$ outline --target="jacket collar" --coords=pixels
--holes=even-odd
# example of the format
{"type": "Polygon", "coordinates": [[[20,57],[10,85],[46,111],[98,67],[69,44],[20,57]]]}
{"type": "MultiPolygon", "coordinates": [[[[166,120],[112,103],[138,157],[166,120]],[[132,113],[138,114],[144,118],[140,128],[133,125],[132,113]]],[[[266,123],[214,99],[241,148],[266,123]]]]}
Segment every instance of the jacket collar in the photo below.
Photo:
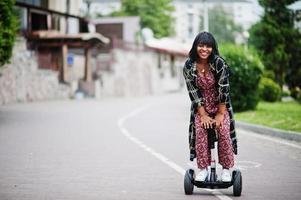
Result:
{"type": "MultiPolygon", "coordinates": [[[[196,62],[191,62],[192,67],[191,68],[191,72],[192,76],[197,77],[197,73],[196,62]]],[[[215,71],[214,64],[210,62],[209,65],[209,69],[212,71],[210,72],[214,72],[215,71]]]]}

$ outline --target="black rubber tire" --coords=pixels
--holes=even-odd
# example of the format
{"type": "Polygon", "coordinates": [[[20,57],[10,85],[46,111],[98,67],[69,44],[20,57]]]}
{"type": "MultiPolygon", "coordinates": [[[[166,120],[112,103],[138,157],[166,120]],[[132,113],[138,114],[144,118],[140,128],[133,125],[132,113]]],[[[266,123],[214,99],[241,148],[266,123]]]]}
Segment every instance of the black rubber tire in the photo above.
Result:
{"type": "Polygon", "coordinates": [[[240,171],[238,170],[237,169],[235,173],[233,173],[234,177],[233,188],[233,195],[236,196],[241,196],[242,188],[242,176],[240,171]]]}
{"type": "Polygon", "coordinates": [[[194,171],[192,169],[188,169],[185,174],[184,179],[184,190],[186,195],[190,195],[193,194],[194,185],[193,184],[194,171]]]}

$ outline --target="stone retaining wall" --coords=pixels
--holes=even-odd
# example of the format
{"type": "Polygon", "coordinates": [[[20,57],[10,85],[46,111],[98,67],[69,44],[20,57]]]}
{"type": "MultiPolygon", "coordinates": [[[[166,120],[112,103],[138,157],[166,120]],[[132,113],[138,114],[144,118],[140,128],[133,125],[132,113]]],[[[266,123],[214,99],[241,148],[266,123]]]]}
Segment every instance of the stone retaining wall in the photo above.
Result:
{"type": "MultiPolygon", "coordinates": [[[[166,56],[159,70],[159,58],[157,53],[153,51],[130,50],[120,49],[115,49],[104,58],[100,56],[98,62],[103,64],[108,62],[110,67],[98,68],[93,57],[92,67],[95,72],[93,82],[85,83],[84,86],[94,90],[93,95],[97,98],[109,97],[136,96],[153,95],[180,89],[183,85],[181,78],[182,77],[181,68],[183,60],[175,59],[175,67],[176,75],[171,76],[171,69],[169,64],[169,56],[166,56]]],[[[76,66],[68,67],[68,85],[59,83],[57,71],[45,69],[38,69],[37,58],[34,52],[26,49],[26,42],[24,38],[18,38],[13,51],[13,56],[10,63],[0,68],[0,105],[8,103],[36,101],[58,99],[66,99],[74,96],[80,85],[79,82],[83,75],[83,58],[79,55],[75,56],[80,62],[76,62],[76,66]]]]}
{"type": "Polygon", "coordinates": [[[26,42],[24,38],[18,38],[14,47],[13,54],[11,59],[11,63],[5,65],[0,68],[0,105],[2,104],[20,102],[27,102],[54,99],[64,99],[69,98],[70,94],[70,87],[66,85],[59,83],[58,78],[58,72],[50,70],[38,69],[36,56],[33,51],[28,51],[26,47],[26,42]]]}
{"type": "Polygon", "coordinates": [[[115,49],[111,52],[112,60],[110,70],[99,72],[100,96],[138,96],[159,94],[173,90],[179,90],[183,86],[181,78],[182,72],[180,63],[182,64],[183,60],[176,60],[176,71],[177,75],[175,77],[171,77],[170,66],[163,66],[160,70],[158,67],[158,56],[156,52],[152,51],[138,51],[119,49],[115,49]]]}
{"type": "Polygon", "coordinates": [[[157,85],[159,82],[159,74],[157,70],[156,71],[157,63],[153,52],[132,51],[128,51],[116,49],[112,51],[113,62],[111,67],[112,71],[106,73],[102,73],[102,79],[103,86],[102,84],[103,95],[116,96],[135,96],[148,95],[158,93],[160,89],[157,85]]]}

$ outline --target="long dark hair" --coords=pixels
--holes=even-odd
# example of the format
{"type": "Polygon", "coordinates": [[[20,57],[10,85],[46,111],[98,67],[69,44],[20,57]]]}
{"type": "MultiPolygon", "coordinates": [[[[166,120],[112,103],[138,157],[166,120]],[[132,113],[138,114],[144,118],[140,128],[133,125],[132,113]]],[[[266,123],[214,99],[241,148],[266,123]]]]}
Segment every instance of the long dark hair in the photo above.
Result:
{"type": "Polygon", "coordinates": [[[199,44],[203,44],[212,47],[212,52],[208,59],[209,59],[209,62],[213,62],[215,55],[219,55],[218,46],[216,41],[212,34],[208,32],[200,32],[196,37],[194,40],[192,47],[189,53],[189,56],[192,61],[195,62],[199,60],[199,57],[197,51],[197,47],[199,44]]]}

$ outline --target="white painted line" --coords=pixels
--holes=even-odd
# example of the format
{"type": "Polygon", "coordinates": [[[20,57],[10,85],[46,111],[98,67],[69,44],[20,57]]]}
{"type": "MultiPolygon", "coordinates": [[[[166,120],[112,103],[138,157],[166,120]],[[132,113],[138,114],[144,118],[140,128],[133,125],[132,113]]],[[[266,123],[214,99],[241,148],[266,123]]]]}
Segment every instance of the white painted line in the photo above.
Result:
{"type": "Polygon", "coordinates": [[[254,168],[258,168],[262,166],[262,164],[254,161],[236,161],[235,164],[236,168],[240,169],[242,171],[254,168]]]}
{"type": "Polygon", "coordinates": [[[241,165],[247,168],[258,168],[263,164],[253,161],[236,161],[236,164],[241,165]]]}
{"type": "MultiPolygon", "coordinates": [[[[179,173],[184,176],[186,170],[181,167],[171,160],[169,159],[165,156],[157,152],[153,149],[149,147],[140,140],[137,138],[131,135],[129,131],[124,127],[124,122],[130,118],[133,117],[141,112],[142,112],[147,109],[152,105],[150,104],[147,105],[142,107],[135,110],[127,115],[124,116],[118,120],[118,126],[123,135],[125,136],[134,143],[138,145],[138,146],[158,159],[179,173]]],[[[210,192],[211,192],[217,197],[222,200],[233,200],[227,196],[223,195],[221,192],[209,189],[203,189],[210,192]]]]}
{"type": "Polygon", "coordinates": [[[230,197],[226,196],[219,191],[215,190],[213,191],[214,190],[209,190],[207,191],[212,191],[212,193],[217,197],[222,200],[232,200],[230,197]]]}
{"type": "Polygon", "coordinates": [[[277,143],[284,145],[286,145],[294,148],[301,149],[301,146],[284,140],[275,138],[271,136],[260,135],[260,134],[249,131],[246,131],[242,129],[239,129],[239,133],[245,134],[249,136],[256,137],[258,138],[267,140],[277,143]],[[247,133],[252,133],[250,134],[247,133]]]}

